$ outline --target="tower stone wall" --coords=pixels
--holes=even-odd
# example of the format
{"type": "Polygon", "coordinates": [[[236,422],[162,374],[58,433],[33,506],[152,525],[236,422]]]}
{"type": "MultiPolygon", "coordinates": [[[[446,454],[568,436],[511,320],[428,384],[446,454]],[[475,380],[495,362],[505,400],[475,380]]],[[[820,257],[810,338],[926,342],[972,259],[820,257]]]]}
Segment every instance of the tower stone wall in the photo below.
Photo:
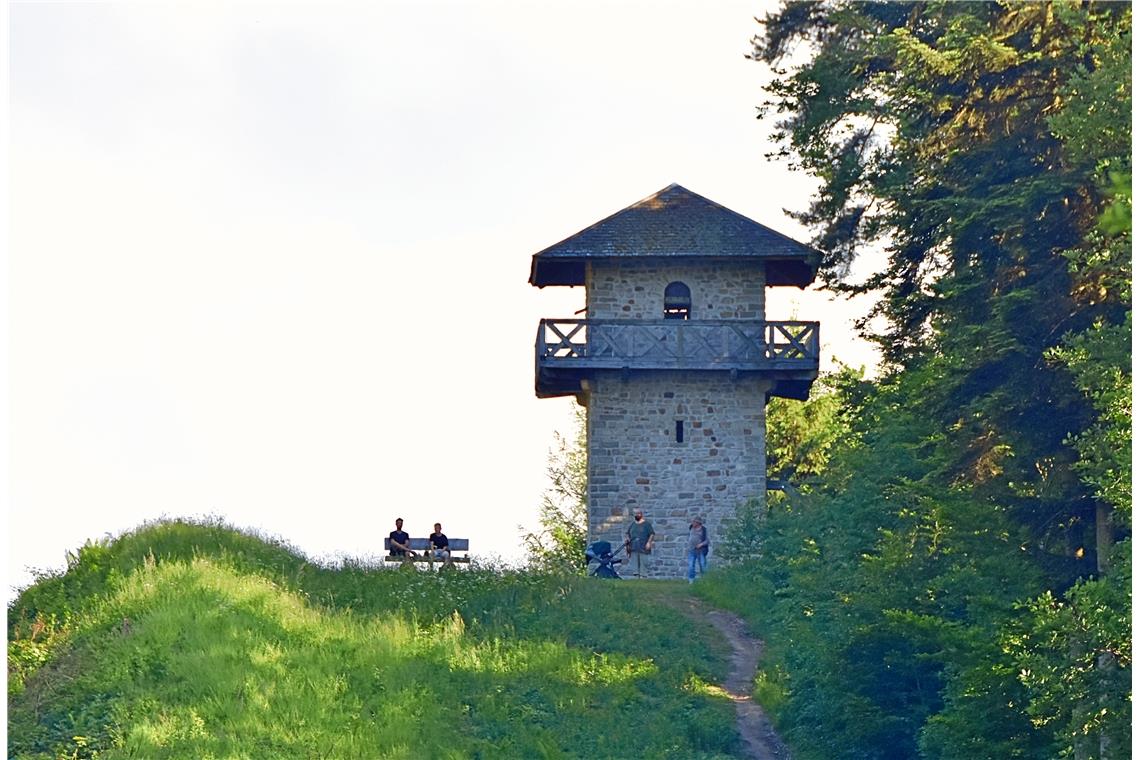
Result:
{"type": "Polygon", "coordinates": [[[627,261],[590,263],[586,269],[586,301],[587,317],[593,319],[661,319],[663,310],[663,297],[665,286],[674,281],[684,282],[690,289],[692,300],[691,320],[740,319],[761,322],[764,318],[765,279],[763,266],[739,262],[706,263],[700,266],[627,261]]]}
{"type": "Polygon", "coordinates": [[[592,382],[588,396],[587,450],[589,522],[589,541],[608,540],[620,547],[635,508],[642,508],[657,532],[650,573],[651,577],[680,578],[686,570],[686,544],[690,519],[701,516],[710,536],[710,559],[715,559],[738,505],[750,497],[764,498],[765,490],[765,395],[769,381],[757,378],[732,380],[727,373],[698,374],[669,371],[634,373],[624,378],[618,373],[608,373],[592,382]],[[676,441],[677,421],[682,423],[683,441],[676,441]]]}

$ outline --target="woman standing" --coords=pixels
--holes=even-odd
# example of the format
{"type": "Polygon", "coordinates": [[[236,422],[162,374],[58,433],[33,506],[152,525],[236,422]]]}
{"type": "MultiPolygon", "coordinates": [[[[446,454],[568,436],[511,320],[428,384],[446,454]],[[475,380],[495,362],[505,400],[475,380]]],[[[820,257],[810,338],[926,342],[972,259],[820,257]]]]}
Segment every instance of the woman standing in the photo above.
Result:
{"type": "Polygon", "coordinates": [[[688,582],[692,584],[696,576],[698,567],[702,576],[706,572],[707,566],[707,555],[709,542],[707,531],[699,517],[694,517],[690,524],[688,543],[688,582]]]}

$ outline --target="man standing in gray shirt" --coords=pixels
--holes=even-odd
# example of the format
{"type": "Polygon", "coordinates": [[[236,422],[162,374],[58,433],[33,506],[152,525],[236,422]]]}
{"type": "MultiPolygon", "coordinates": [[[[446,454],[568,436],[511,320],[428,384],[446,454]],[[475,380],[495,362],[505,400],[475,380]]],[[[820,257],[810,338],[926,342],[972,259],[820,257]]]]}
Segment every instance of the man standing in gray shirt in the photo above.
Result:
{"type": "Polygon", "coordinates": [[[630,570],[635,577],[642,577],[648,573],[648,557],[652,550],[655,534],[651,523],[644,518],[643,511],[639,508],[634,511],[634,521],[626,531],[626,546],[630,570]]]}

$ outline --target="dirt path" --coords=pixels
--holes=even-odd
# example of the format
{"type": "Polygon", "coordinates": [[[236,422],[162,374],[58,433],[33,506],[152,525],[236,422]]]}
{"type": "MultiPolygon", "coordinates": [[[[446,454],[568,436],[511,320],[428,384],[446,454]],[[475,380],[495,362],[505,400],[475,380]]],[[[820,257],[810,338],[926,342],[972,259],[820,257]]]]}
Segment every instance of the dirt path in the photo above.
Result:
{"type": "Polygon", "coordinates": [[[724,693],[735,703],[737,718],[737,727],[745,746],[745,756],[757,760],[790,760],[790,753],[775,731],[770,721],[759,704],[750,699],[762,647],[761,643],[750,636],[744,621],[732,613],[707,607],[691,596],[687,601],[690,615],[708,620],[725,638],[731,646],[730,672],[723,686],[724,693]]]}

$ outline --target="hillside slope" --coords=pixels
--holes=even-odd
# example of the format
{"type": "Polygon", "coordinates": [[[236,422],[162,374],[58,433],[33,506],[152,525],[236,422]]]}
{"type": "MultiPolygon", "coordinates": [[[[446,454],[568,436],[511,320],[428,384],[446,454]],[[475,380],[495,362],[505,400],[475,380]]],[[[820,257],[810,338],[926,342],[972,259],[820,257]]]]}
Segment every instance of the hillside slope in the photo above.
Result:
{"type": "Polygon", "coordinates": [[[9,607],[9,756],[17,758],[160,758],[643,757],[708,758],[732,756],[740,752],[731,703],[705,684],[722,681],[727,668],[725,644],[708,625],[692,622],[661,600],[686,593],[681,585],[615,583],[478,568],[434,573],[343,564],[335,569],[315,566],[287,546],[217,524],[166,522],[143,527],[107,544],[80,549],[66,574],[40,578],[9,607]]]}

